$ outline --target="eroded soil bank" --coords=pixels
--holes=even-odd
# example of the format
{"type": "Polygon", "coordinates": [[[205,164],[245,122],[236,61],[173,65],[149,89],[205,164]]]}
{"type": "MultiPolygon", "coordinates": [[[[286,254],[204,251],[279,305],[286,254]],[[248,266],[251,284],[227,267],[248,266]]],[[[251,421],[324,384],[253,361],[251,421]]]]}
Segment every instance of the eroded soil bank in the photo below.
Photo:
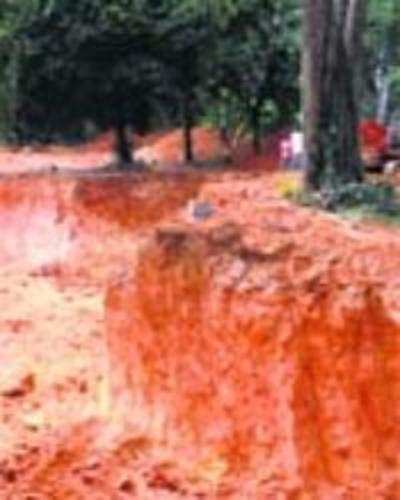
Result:
{"type": "Polygon", "coordinates": [[[400,490],[399,447],[399,342],[400,232],[349,222],[289,205],[276,194],[274,175],[226,173],[181,176],[119,177],[29,176],[0,182],[2,241],[0,245],[0,362],[3,367],[0,383],[0,498],[15,499],[173,499],[177,498],[282,499],[396,499],[400,490]],[[193,199],[207,204],[212,209],[198,214],[193,199]]]}

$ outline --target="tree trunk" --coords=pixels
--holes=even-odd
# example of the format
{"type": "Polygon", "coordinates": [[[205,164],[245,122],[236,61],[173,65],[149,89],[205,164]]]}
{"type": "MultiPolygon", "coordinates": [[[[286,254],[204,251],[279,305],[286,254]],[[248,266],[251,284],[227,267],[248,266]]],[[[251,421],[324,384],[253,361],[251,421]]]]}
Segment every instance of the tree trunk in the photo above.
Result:
{"type": "Polygon", "coordinates": [[[221,103],[216,102],[215,105],[217,108],[217,117],[219,135],[221,143],[228,148],[230,148],[230,142],[229,125],[229,121],[227,117],[227,113],[228,113],[226,108],[227,104],[221,99],[221,103]]]}
{"type": "Polygon", "coordinates": [[[376,117],[377,121],[386,124],[389,112],[390,90],[389,59],[390,61],[389,46],[389,42],[387,39],[385,45],[382,50],[379,58],[380,60],[376,73],[377,105],[376,117]]]}
{"type": "Polygon", "coordinates": [[[376,117],[377,121],[383,124],[387,125],[389,116],[389,106],[391,90],[389,75],[386,74],[382,76],[380,83],[377,99],[377,108],[376,117]]]}
{"type": "Polygon", "coordinates": [[[362,21],[364,17],[365,0],[303,0],[304,24],[302,72],[303,104],[306,149],[308,158],[308,166],[306,177],[308,188],[319,189],[333,175],[338,182],[362,181],[362,169],[359,151],[358,139],[357,64],[360,60],[362,21]]]}
{"type": "Polygon", "coordinates": [[[191,163],[194,161],[193,142],[192,133],[193,125],[192,104],[192,100],[190,95],[185,95],[183,99],[182,108],[183,133],[184,149],[184,161],[187,163],[191,163]]]}
{"type": "Polygon", "coordinates": [[[132,134],[131,134],[128,126],[121,122],[116,125],[115,130],[115,151],[118,164],[121,168],[129,168],[133,166],[133,160],[132,149],[133,145],[132,134]]]}
{"type": "Polygon", "coordinates": [[[253,146],[253,150],[256,155],[260,155],[262,151],[261,140],[260,112],[258,105],[251,107],[250,113],[251,115],[252,138],[253,146]]]}
{"type": "Polygon", "coordinates": [[[20,115],[21,104],[20,101],[20,67],[21,47],[18,43],[12,47],[13,52],[10,63],[6,71],[6,80],[8,84],[8,91],[9,95],[8,106],[8,132],[13,143],[21,146],[24,142],[24,132],[21,124],[20,115]]]}

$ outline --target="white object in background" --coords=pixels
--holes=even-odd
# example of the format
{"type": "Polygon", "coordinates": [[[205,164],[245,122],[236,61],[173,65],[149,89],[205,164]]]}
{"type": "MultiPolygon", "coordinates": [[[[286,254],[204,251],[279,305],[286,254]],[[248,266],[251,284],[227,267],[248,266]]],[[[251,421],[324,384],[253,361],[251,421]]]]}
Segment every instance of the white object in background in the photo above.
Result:
{"type": "Polygon", "coordinates": [[[291,135],[291,140],[292,152],[293,156],[300,155],[304,153],[304,134],[300,132],[293,132],[291,135]]]}
{"type": "Polygon", "coordinates": [[[134,154],[134,160],[139,162],[143,162],[146,165],[154,166],[158,164],[159,159],[153,148],[148,146],[144,146],[136,151],[134,154]]]}

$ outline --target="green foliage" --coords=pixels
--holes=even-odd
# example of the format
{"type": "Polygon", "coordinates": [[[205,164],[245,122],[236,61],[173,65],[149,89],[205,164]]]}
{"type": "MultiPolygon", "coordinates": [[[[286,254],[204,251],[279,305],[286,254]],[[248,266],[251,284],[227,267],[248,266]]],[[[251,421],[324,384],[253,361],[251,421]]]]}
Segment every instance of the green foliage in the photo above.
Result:
{"type": "Polygon", "coordinates": [[[115,127],[120,124],[133,126],[139,130],[147,129],[151,96],[157,64],[151,57],[147,49],[149,44],[146,19],[135,17],[131,32],[125,26],[115,27],[114,12],[104,8],[105,3],[100,1],[81,0],[78,5],[74,0],[65,0],[39,10],[16,34],[23,48],[19,63],[21,75],[18,84],[17,122],[19,134],[29,140],[31,136],[53,139],[56,134],[75,130],[79,134],[83,122],[91,120],[101,128],[115,127]],[[140,100],[131,97],[140,95],[140,100]]]}
{"type": "Polygon", "coordinates": [[[334,187],[326,187],[318,192],[311,192],[303,190],[298,191],[293,199],[298,203],[305,206],[315,207],[337,213],[346,217],[363,219],[364,218],[380,219],[387,222],[400,223],[400,201],[399,194],[392,184],[384,183],[375,184],[366,182],[364,183],[352,183],[334,187]]]}
{"type": "Polygon", "coordinates": [[[299,9],[297,4],[291,1],[257,0],[235,2],[235,9],[231,9],[224,19],[224,23],[218,23],[218,17],[215,28],[217,43],[213,56],[215,70],[213,74],[211,85],[218,98],[217,103],[219,108],[218,115],[224,128],[245,129],[253,134],[255,143],[265,130],[276,124],[291,121],[299,106],[298,94],[299,9]]]}
{"type": "Polygon", "coordinates": [[[239,128],[257,135],[277,123],[289,120],[298,109],[297,61],[298,57],[299,9],[295,0],[143,0],[22,0],[18,2],[4,0],[0,15],[0,120],[6,121],[15,138],[22,141],[78,138],[83,136],[87,122],[96,124],[98,130],[127,124],[140,131],[159,126],[182,124],[189,128],[204,117],[231,132],[239,128]]]}
{"type": "MultiPolygon", "coordinates": [[[[27,141],[78,138],[84,135],[85,123],[92,122],[100,129],[112,127],[120,121],[140,130],[186,123],[190,128],[196,121],[202,120],[217,126],[228,136],[251,134],[255,142],[268,130],[293,121],[299,110],[298,71],[300,36],[300,1],[292,0],[3,0],[0,12],[0,135],[12,129],[14,136],[27,141]]],[[[368,0],[369,10],[365,60],[366,86],[364,111],[374,112],[379,91],[375,77],[378,71],[390,82],[390,106],[394,109],[400,101],[399,30],[400,3],[396,0],[368,0]]]]}

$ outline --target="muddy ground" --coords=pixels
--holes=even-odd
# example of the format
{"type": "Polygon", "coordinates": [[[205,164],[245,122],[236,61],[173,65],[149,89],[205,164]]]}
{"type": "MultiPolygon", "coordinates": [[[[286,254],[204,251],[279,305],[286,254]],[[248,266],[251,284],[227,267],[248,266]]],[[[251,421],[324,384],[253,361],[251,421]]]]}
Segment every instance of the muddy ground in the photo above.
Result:
{"type": "MultiPolygon", "coordinates": [[[[291,205],[276,192],[281,173],[244,171],[132,174],[95,174],[100,154],[92,151],[78,160],[88,173],[27,173],[31,161],[39,171],[43,161],[28,150],[22,163],[11,150],[0,153],[4,176],[0,181],[0,499],[28,500],[55,499],[225,499],[398,499],[400,486],[398,418],[400,414],[399,399],[400,230],[348,220],[291,205]],[[262,318],[261,329],[252,330],[252,341],[243,345],[224,372],[233,396],[228,414],[218,406],[222,396],[218,383],[205,403],[187,421],[206,435],[211,418],[236,422],[234,430],[244,448],[236,447],[229,431],[229,448],[204,455],[200,453],[204,439],[184,439],[182,428],[171,423],[167,436],[156,440],[153,432],[124,426],[134,408],[116,408],[109,374],[129,362],[129,344],[109,362],[110,325],[120,322],[130,335],[137,315],[130,316],[137,285],[152,304],[163,301],[169,287],[148,291],[173,275],[155,266],[135,275],[138,248],[153,250],[160,233],[186,236],[214,275],[213,288],[233,294],[234,317],[241,319],[241,332],[262,318]],[[190,449],[191,465],[186,467],[181,455],[171,456],[171,441],[177,450],[190,449]],[[263,444],[257,445],[254,422],[267,422],[263,444]],[[10,157],[20,168],[22,175],[10,175],[10,157]],[[246,382],[255,368],[257,383],[246,382]],[[267,337],[267,347],[261,347],[260,332],[267,337]]],[[[145,337],[155,343],[153,367],[162,368],[164,359],[180,358],[185,322],[168,331],[172,342],[159,352],[155,336],[145,337]]],[[[220,348],[220,358],[214,358],[215,348],[205,340],[200,350],[187,351],[189,362],[208,352],[199,372],[222,377],[217,364],[231,353],[220,348]]],[[[151,409],[182,418],[178,410],[188,403],[179,387],[170,387],[171,399],[162,399],[151,409]]],[[[224,330],[230,317],[214,296],[216,333],[224,330]]],[[[160,390],[161,382],[156,376],[148,387],[154,395],[160,390]]],[[[45,151],[53,163],[60,163],[60,151],[45,151]]],[[[175,307],[185,302],[187,293],[183,287],[175,307]]],[[[80,156],[76,152],[68,157],[68,166],[80,156]]],[[[128,390],[134,387],[121,377],[128,390]]],[[[153,317],[159,309],[149,309],[153,317]]]]}

